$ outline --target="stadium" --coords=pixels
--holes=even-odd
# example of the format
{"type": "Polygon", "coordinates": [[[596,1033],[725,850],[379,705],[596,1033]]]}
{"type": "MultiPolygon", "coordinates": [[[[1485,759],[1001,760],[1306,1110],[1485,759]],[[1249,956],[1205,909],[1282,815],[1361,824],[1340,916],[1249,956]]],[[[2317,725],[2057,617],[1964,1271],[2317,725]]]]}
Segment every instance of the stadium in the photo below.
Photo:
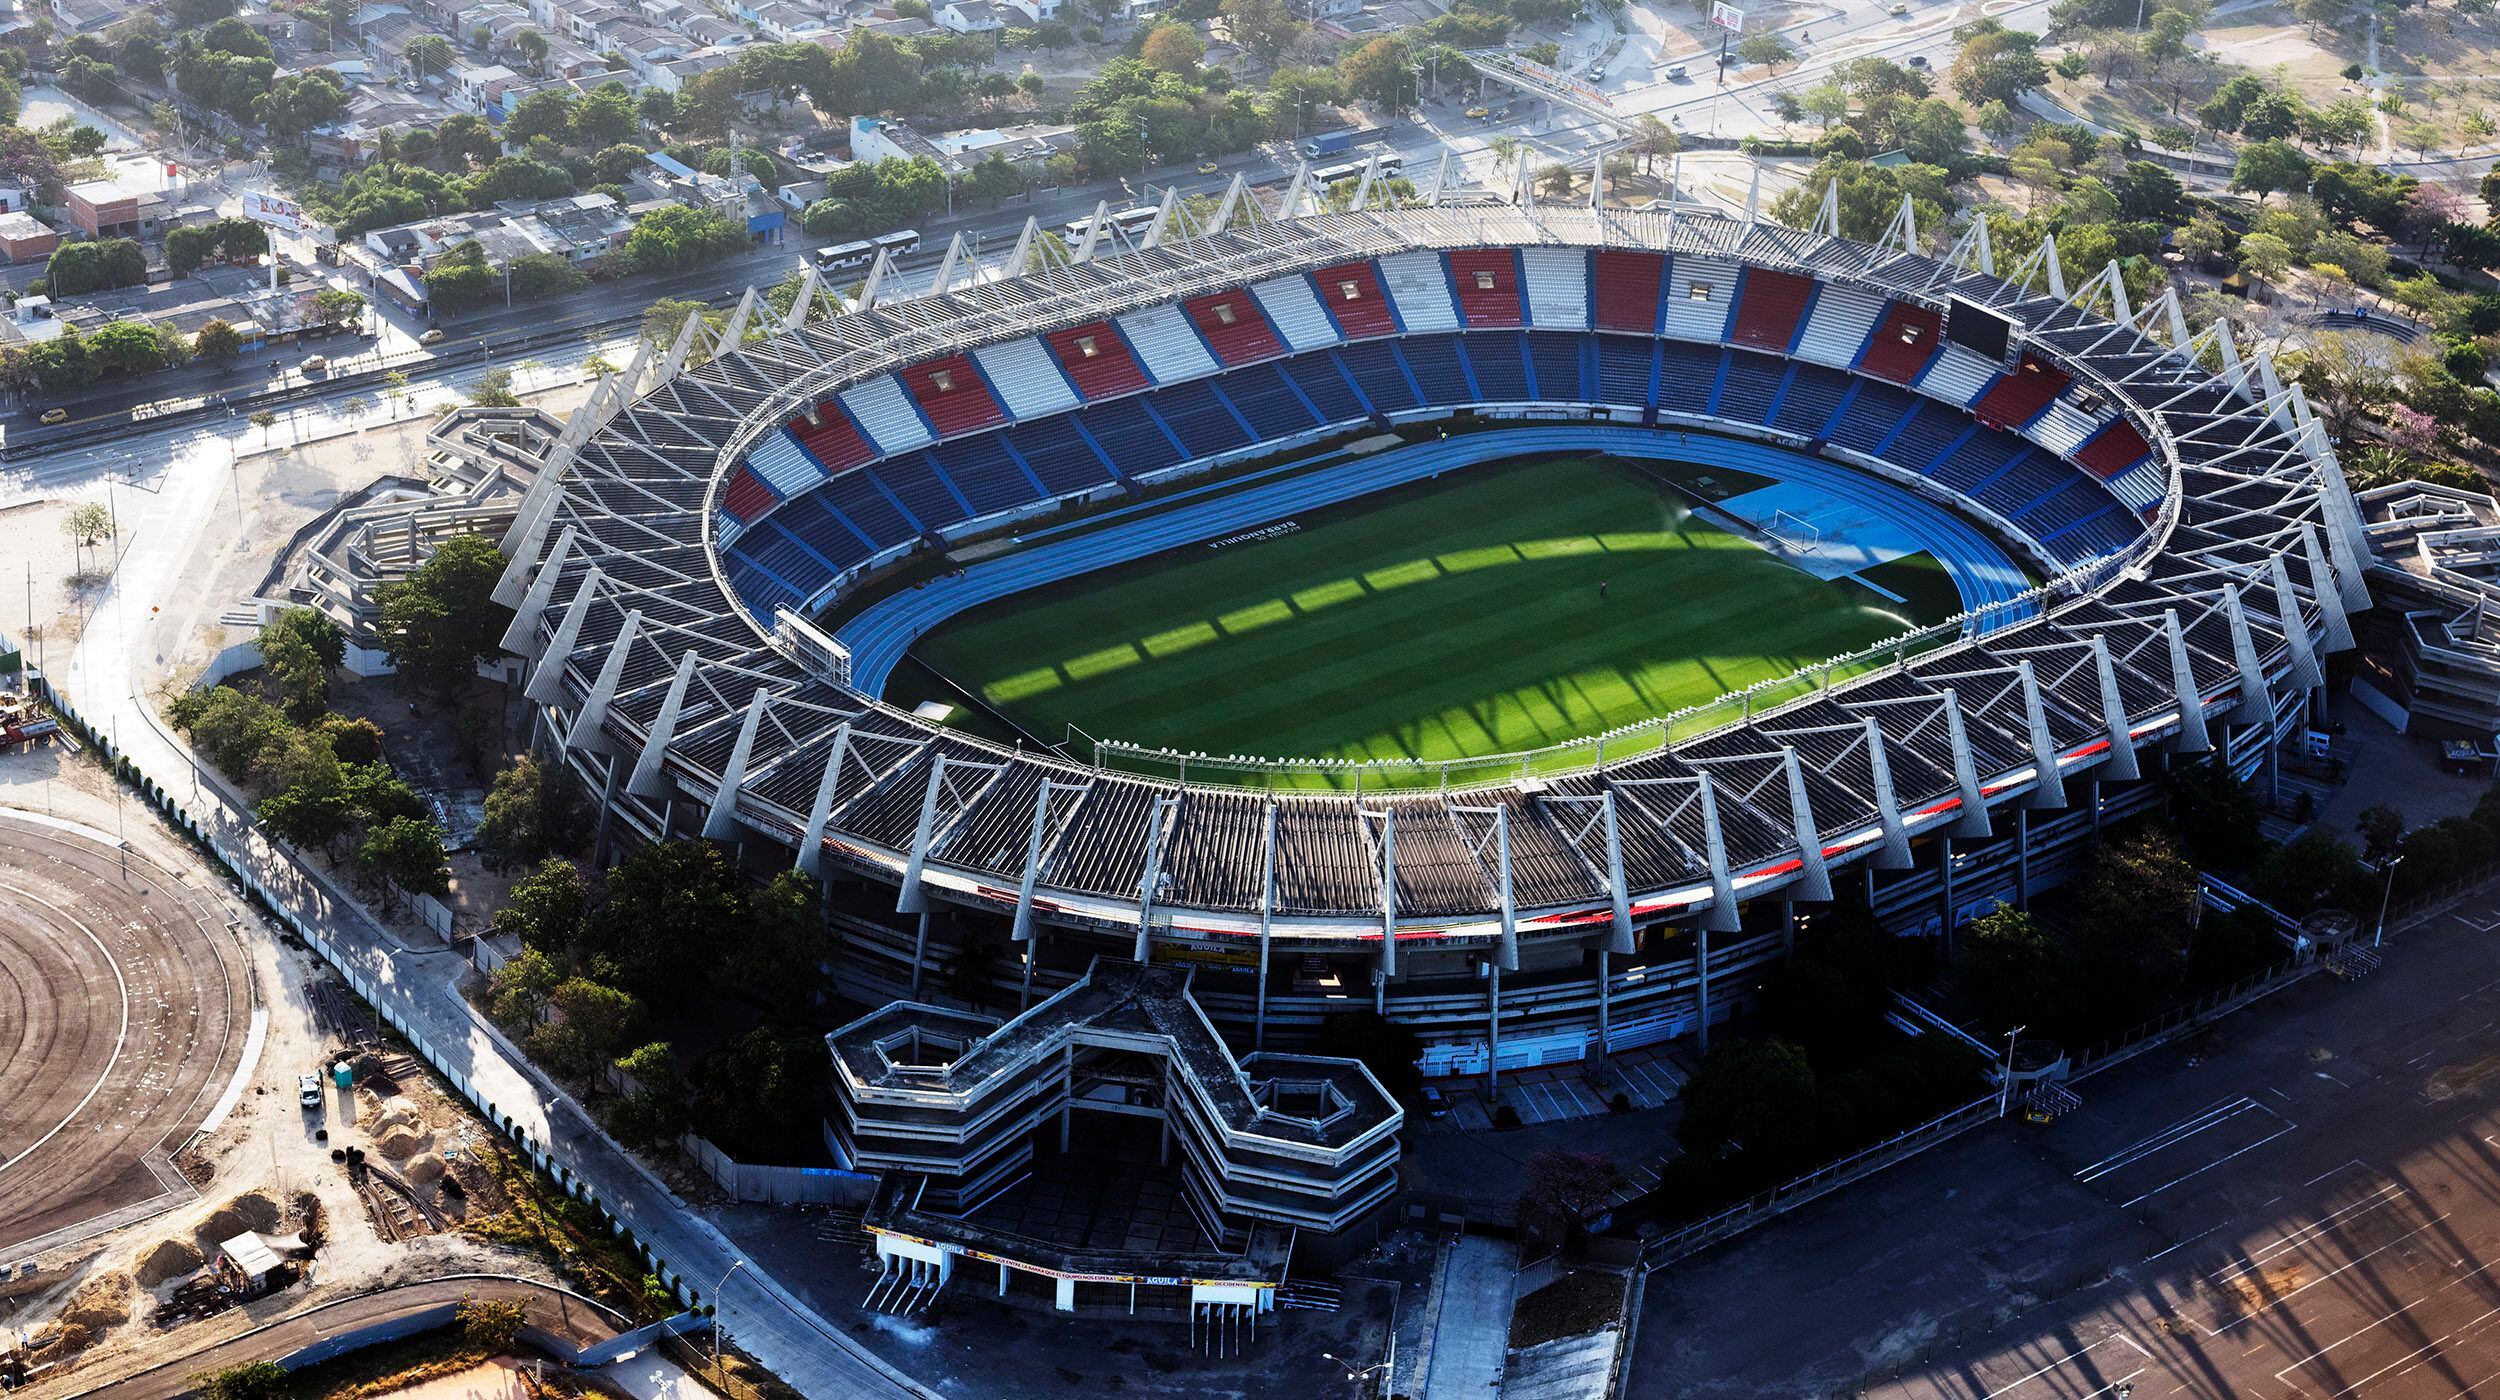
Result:
{"type": "Polygon", "coordinates": [[[845,933],[845,990],[872,1004],[936,992],[1008,1015],[1076,986],[1099,957],[1187,967],[1190,995],[1237,1048],[1306,1048],[1324,1015],[1369,1005],[1417,1030],[1432,1074],[1561,1062],[1699,1032],[1742,1005],[1807,913],[1853,881],[1891,930],[1930,935],[2054,880],[2105,820],[2148,804],[2170,756],[2212,751],[2248,774],[2303,716],[2365,596],[2358,514],[2304,401],[2219,326],[2192,336],[2173,295],[2136,309],[2115,266],[2070,285],[2050,242],[1999,276],[1981,221],[1942,259],[1919,253],[1906,217],[1880,246],[1802,230],[1694,206],[1628,211],[1468,203],[1275,219],[1227,204],[1203,226],[1161,221],[1138,241],[928,293],[826,310],[812,275],[766,335],[760,299],[610,379],[570,427],[506,537],[512,650],[534,660],[526,694],[601,804],[603,844],[699,834],[737,841],[751,866],[819,874],[845,933]]]}

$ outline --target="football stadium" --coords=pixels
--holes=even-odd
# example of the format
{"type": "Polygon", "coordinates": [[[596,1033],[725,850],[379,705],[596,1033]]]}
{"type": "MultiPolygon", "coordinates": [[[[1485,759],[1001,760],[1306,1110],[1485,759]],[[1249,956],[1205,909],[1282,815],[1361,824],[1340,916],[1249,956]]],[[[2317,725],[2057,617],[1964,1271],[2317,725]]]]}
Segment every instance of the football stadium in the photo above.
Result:
{"type": "Polygon", "coordinates": [[[1187,976],[1185,998],[1237,1053],[1305,1050],[1331,1012],[1370,1006],[1421,1034],[1428,1074],[1511,1069],[1698,1034],[1742,1005],[1818,902],[1863,896],[1890,930],[1928,936],[2056,880],[2103,822],[2151,803],[2166,765],[2210,752],[2248,774],[2302,717],[2364,594],[2357,512],[2302,395],[2220,325],[2192,334],[2174,296],[2134,307],[2117,269],[2065,270],[2052,241],[2000,268],[1981,221],[1932,257],[1905,220],[1879,245],[1688,204],[1639,212],[1469,201],[1280,219],[1233,198],[1215,215],[1010,262],[902,299],[805,284],[786,314],[750,295],[717,332],[697,325],[609,381],[572,423],[505,540],[513,631],[546,732],[601,798],[603,845],[699,834],[736,842],[750,867],[818,875],[844,929],[844,988],[866,1002],[938,997],[1010,1018],[1139,963],[1187,976]]]}

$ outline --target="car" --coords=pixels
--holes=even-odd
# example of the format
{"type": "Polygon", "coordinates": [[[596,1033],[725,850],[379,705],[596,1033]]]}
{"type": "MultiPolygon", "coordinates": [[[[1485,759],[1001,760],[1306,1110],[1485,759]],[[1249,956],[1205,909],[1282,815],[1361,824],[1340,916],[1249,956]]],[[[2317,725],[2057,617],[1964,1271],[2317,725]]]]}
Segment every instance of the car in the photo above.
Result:
{"type": "Polygon", "coordinates": [[[1679,63],[1669,67],[1666,72],[1666,77],[1671,81],[1683,82],[1689,80],[1689,69],[1687,65],[1679,63]]]}
{"type": "Polygon", "coordinates": [[[1465,117],[1480,121],[1488,119],[1491,115],[1491,109],[1484,106],[1475,106],[1465,110],[1465,117]]]}
{"type": "Polygon", "coordinates": [[[1896,17],[1905,16],[1909,13],[1909,7],[1905,0],[1893,0],[1888,9],[1888,13],[1896,17]]]}
{"type": "Polygon", "coordinates": [[[40,416],[40,422],[45,425],[55,425],[67,422],[70,416],[69,412],[65,408],[55,407],[45,410],[40,416]]]}
{"type": "Polygon", "coordinates": [[[301,372],[308,375],[324,373],[328,367],[328,362],[325,356],[318,354],[307,356],[300,364],[301,372]]]}
{"type": "Polygon", "coordinates": [[[302,1106],[309,1109],[319,1109],[323,1102],[321,1082],[318,1075],[308,1073],[300,1076],[298,1081],[299,1101],[302,1106]]]}
{"type": "Polygon", "coordinates": [[[1437,1087],[1427,1085],[1422,1088],[1420,1096],[1428,1118],[1437,1119],[1446,1117],[1449,1110],[1447,1099],[1443,1092],[1437,1087]]]}
{"type": "Polygon", "coordinates": [[[1929,61],[1926,56],[1913,54],[1906,61],[1908,67],[1918,70],[1926,70],[1929,66],[1929,61]]]}
{"type": "Polygon", "coordinates": [[[438,344],[446,337],[443,330],[439,328],[433,328],[426,331],[417,337],[417,343],[422,346],[430,346],[438,344]]]}
{"type": "Polygon", "coordinates": [[[1221,173],[1221,167],[1218,162],[1211,160],[1200,163],[1197,167],[1197,173],[1201,175],[1216,175],[1221,173]]]}

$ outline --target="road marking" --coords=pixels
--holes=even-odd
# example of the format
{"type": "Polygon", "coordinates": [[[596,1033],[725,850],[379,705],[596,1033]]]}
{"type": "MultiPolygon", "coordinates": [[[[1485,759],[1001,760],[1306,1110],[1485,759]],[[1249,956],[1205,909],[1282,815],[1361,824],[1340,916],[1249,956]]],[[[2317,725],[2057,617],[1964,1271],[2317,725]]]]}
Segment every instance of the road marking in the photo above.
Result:
{"type": "Polygon", "coordinates": [[[2284,1251],[2305,1245],[2322,1233],[2344,1222],[2346,1216],[2374,1211],[2392,1202],[2405,1199],[2400,1184],[2392,1180],[2383,1182],[2379,1187],[2360,1200],[2300,1227],[2249,1253],[2246,1262],[2227,1267],[2209,1276],[2210,1281],[2220,1286],[2236,1273],[2259,1268],[2284,1251]]]}
{"type": "MultiPolygon", "coordinates": [[[[1979,1400],[1996,1400],[2040,1377],[2113,1342],[2122,1343],[2147,1361],[2152,1359],[2151,1353],[2128,1334],[2119,1332],[2071,1352],[2001,1387],[1986,1392],[1979,1400]]],[[[2143,1366],[2089,1394],[2098,1395],[2107,1392],[2114,1386],[2143,1373],[2143,1366]]]]}
{"type": "Polygon", "coordinates": [[[61,1121],[22,1151],[0,1164],[0,1173],[4,1173],[38,1150],[86,1109],[109,1077],[122,1054],[130,1023],[130,994],[120,964],[101,940],[83,921],[29,891],[1,881],[0,887],[32,904],[42,905],[77,927],[95,946],[113,973],[119,994],[120,1018],[111,1056],[86,1093],[61,1121]]]}
{"type": "Polygon", "coordinates": [[[2222,1101],[2207,1109],[2175,1122],[2076,1172],[2073,1178],[2080,1182],[2091,1182],[2134,1161],[2204,1130],[2254,1104],[2245,1095],[2222,1101]]]}
{"type": "Polygon", "coordinates": [[[2208,1335],[2216,1337],[2287,1303],[2293,1298],[2313,1287],[2356,1267],[2444,1221],[2449,1213],[2442,1212],[2425,1223],[2389,1242],[2287,1292],[2269,1302],[2263,1307],[2245,1314],[2218,1328],[2205,1329],[2208,1335]]]}
{"type": "MultiPolygon", "coordinates": [[[[2487,1271],[2491,1266],[2486,1264],[2459,1276],[2411,1302],[2389,1310],[2342,1337],[2288,1364],[2273,1374],[2279,1380],[2359,1336],[2379,1328],[2394,1319],[2404,1317],[2423,1304],[2487,1271]]],[[[2488,1312],[2462,1326],[2468,1327],[2494,1314],[2488,1312]]]]}

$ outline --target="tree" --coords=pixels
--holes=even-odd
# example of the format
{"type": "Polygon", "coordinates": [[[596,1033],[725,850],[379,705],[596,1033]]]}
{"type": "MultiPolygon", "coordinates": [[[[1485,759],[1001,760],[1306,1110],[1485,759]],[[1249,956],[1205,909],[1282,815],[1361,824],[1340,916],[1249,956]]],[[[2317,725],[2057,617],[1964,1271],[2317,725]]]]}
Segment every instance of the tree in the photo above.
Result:
{"type": "Polygon", "coordinates": [[[628,1045],[643,1019],[643,1003],[624,991],[586,977],[570,977],[557,984],[546,998],[554,1018],[530,1031],[528,1045],[532,1057],[558,1073],[574,1077],[587,1076],[611,1061],[628,1045]]]}
{"type": "Polygon", "coordinates": [[[350,289],[326,288],[315,294],[312,300],[313,318],[316,324],[330,326],[349,324],[359,319],[368,301],[363,294],[350,289]]]}
{"type": "Polygon", "coordinates": [[[672,205],[647,214],[637,221],[623,249],[635,268],[642,271],[673,270],[708,264],[750,248],[746,233],[717,213],[672,205]]]}
{"type": "Polygon", "coordinates": [[[550,846],[547,776],[531,755],[524,753],[508,768],[497,775],[486,796],[477,837],[480,853],[491,868],[499,870],[543,856],[550,846]]]}
{"type": "Polygon", "coordinates": [[[311,608],[291,608],[281,612],[260,630],[259,647],[264,667],[278,686],[291,718],[308,723],[327,709],[330,670],[345,663],[345,634],[336,622],[311,608]]]}
{"type": "Polygon", "coordinates": [[[213,1372],[200,1372],[189,1377],[194,1392],[201,1400],[284,1400],[289,1393],[289,1372],[275,1361],[256,1361],[238,1364],[213,1372]]]}
{"type": "Polygon", "coordinates": [[[461,535],[445,540],[429,559],[404,580],[379,589],[381,638],[393,665],[412,681],[444,694],[463,687],[474,677],[476,663],[501,654],[500,640],[512,613],[490,596],[504,569],[504,557],[494,543],[482,535],[461,535]]]}
{"type": "Polygon", "coordinates": [[[358,864],[368,875],[409,893],[440,896],[449,892],[450,871],[443,847],[443,830],[430,819],[402,816],[370,827],[357,853],[358,864]]]}
{"type": "Polygon", "coordinates": [[[465,1296],[456,1305],[454,1317],[461,1329],[463,1339],[471,1348],[497,1355],[509,1353],[515,1349],[529,1320],[527,1302],[519,1299],[483,1299],[465,1296]]]}
{"type": "Polygon", "coordinates": [[[497,278],[487,261],[483,247],[473,240],[456,245],[423,272],[423,283],[429,309],[439,316],[458,316],[484,305],[493,293],[497,278]]]}
{"type": "Polygon", "coordinates": [[[90,291],[145,284],[147,276],[147,257],[136,243],[127,239],[105,239],[64,244],[49,257],[45,268],[48,290],[56,299],[90,291]]]}
{"type": "MultiPolygon", "coordinates": [[[[825,920],[817,882],[799,872],[786,870],[761,887],[745,892],[748,908],[743,935],[732,944],[719,966],[720,977],[786,1016],[797,1017],[813,1011],[820,996],[830,990],[828,967],[839,950],[825,920]]],[[[975,1000],[976,987],[964,988],[966,1000],[975,1000]]]]}
{"type": "Polygon", "coordinates": [[[2047,81],[2048,71],[2036,53],[2038,37],[2025,31],[2008,29],[1992,17],[1981,20],[1959,31],[1963,44],[1952,65],[1949,75],[1955,91],[1972,102],[2000,101],[2012,105],[2022,93],[2038,88],[2047,81]]]}
{"type": "Polygon", "coordinates": [[[252,102],[252,113],[273,138],[292,139],[336,119],[346,110],[346,86],[337,74],[327,69],[317,68],[280,78],[252,102]]]}
{"type": "Polygon", "coordinates": [[[482,373],[467,392],[472,404],[485,407],[518,407],[521,401],[512,388],[512,373],[509,369],[497,368],[482,373]]]}
{"type": "Polygon", "coordinates": [[[198,359],[218,361],[232,360],[240,353],[242,346],[241,334],[230,324],[222,319],[213,319],[202,324],[192,339],[192,352],[198,359]]]}
{"type": "Polygon", "coordinates": [[[179,333],[142,321],[115,321],[100,327],[86,342],[87,351],[96,370],[135,375],[150,373],[166,367],[180,358],[179,333]]]}
{"type": "Polygon", "coordinates": [[[1576,181],[1576,172],[1570,165],[1560,162],[1552,162],[1537,171],[1535,178],[1539,189],[1549,198],[1560,200],[1569,196],[1576,181]]]}
{"type": "Polygon", "coordinates": [[[1737,56],[1747,63],[1767,66],[1773,69],[1794,59],[1795,53],[1784,38],[1775,32],[1765,31],[1746,36],[1736,47],[1737,56]]]}
{"type": "Polygon", "coordinates": [[[2274,192],[2301,189],[2308,182],[2312,165],[2308,158],[2281,139],[2256,140],[2242,148],[2230,184],[2231,189],[2257,193],[2261,200],[2274,192]]]}
{"type": "Polygon", "coordinates": [[[1516,1213],[1521,1224],[1537,1226],[1550,1238],[1562,1236],[1581,1222],[1627,1184],[1627,1178],[1612,1156],[1556,1148],[1543,1150],[1531,1156],[1524,1165],[1526,1179],[1517,1200],[1516,1213]]]}
{"type": "Polygon", "coordinates": [[[590,907],[590,887],[578,867],[562,857],[549,857],[509,889],[504,905],[491,919],[495,933],[517,938],[529,948],[552,955],[567,953],[582,935],[590,907]]]}
{"type": "Polygon", "coordinates": [[[1802,1050],[1781,1040],[1724,1042],[1702,1059],[1683,1090],[1684,1113],[1676,1137],[1689,1153],[1707,1157],[1734,1150],[1777,1164],[1797,1158],[1814,1138],[1817,1092],[1817,1079],[1802,1050]]]}
{"type": "Polygon", "coordinates": [[[551,48],[546,37],[535,30],[522,30],[514,36],[514,47],[537,70],[543,72],[543,65],[551,48]]]}
{"type": "Polygon", "coordinates": [[[2362,859],[2370,865],[2382,866],[2402,849],[2407,827],[2404,813],[2396,807],[2377,805],[2363,810],[2356,819],[2355,831],[2363,840],[2362,859]]]}
{"type": "Polygon", "coordinates": [[[1271,64],[1306,31],[1304,26],[1296,20],[1284,0],[1221,0],[1219,10],[1231,39],[1263,64],[1271,64]]]}
{"type": "Polygon", "coordinates": [[[2165,7],[2155,12],[2141,42],[2142,53],[2147,61],[2156,64],[2173,62],[2187,57],[2191,51],[2188,41],[2197,30],[2197,20],[2177,9],[2165,7]]]}
{"type": "Polygon", "coordinates": [[[582,290],[590,285],[590,278],[562,255],[550,253],[532,253],[513,257],[507,268],[508,285],[515,301],[532,301],[582,290]]]}
{"type": "Polygon", "coordinates": [[[968,180],[969,191],[975,196],[994,206],[1022,189],[1022,178],[1012,164],[993,154],[974,166],[968,180]]]}
{"type": "Polygon", "coordinates": [[[612,81],[602,84],[584,97],[571,115],[571,130],[575,145],[585,150],[597,150],[629,141],[639,133],[640,124],[631,95],[621,83],[612,81]]]}
{"type": "Polygon", "coordinates": [[[2294,256],[2288,244],[2281,237],[2266,233],[2253,233],[2241,238],[2238,253],[2241,269],[2253,280],[2268,284],[2279,282],[2294,266],[2294,256]]]}
{"type": "Polygon", "coordinates": [[[671,1145],[686,1129],[686,1085],[669,1042],[650,1042],[613,1061],[616,1069],[626,1076],[632,1085],[623,1101],[610,1112],[608,1124],[617,1137],[633,1146],[671,1145]]]}
{"type": "Polygon", "coordinates": [[[65,530],[73,542],[74,553],[95,547],[112,529],[112,513],[104,503],[86,502],[73,508],[64,521],[65,530]]]}
{"type": "Polygon", "coordinates": [[[422,35],[407,46],[403,56],[412,74],[420,78],[447,74],[457,62],[457,56],[450,42],[443,35],[430,33],[422,35]]]}
{"type": "Polygon", "coordinates": [[[630,988],[657,996],[693,981],[738,945],[750,914],[744,880],[721,846],[707,840],[656,843],[631,853],[609,873],[607,898],[586,929],[586,940],[614,962],[620,981],[630,988]]]}
{"type": "Polygon", "coordinates": [[[703,1058],[690,1077],[690,1120],[696,1132],[743,1160],[806,1162],[820,1152],[824,1098],[831,1070],[830,1053],[823,1037],[799,1026],[760,1025],[703,1058]]]}
{"type": "Polygon", "coordinates": [[[1206,48],[1192,25],[1175,21],[1166,21],[1155,25],[1147,31],[1139,49],[1139,60],[1151,69],[1185,78],[1195,75],[1206,48]]]}
{"type": "Polygon", "coordinates": [[[1377,37],[1354,49],[1339,60],[1338,75],[1345,91],[1352,97],[1384,109],[1396,109],[1413,93],[1412,57],[1405,43],[1396,37],[1377,37]]]}
{"type": "Polygon", "coordinates": [[[1983,1025],[2000,1033],[2020,1025],[2039,1025],[2066,1001],[2073,976],[2065,952],[2029,914],[2001,904],[1995,911],[1970,922],[1964,933],[1962,983],[1983,1025]]]}
{"type": "Polygon", "coordinates": [[[1983,133],[2001,144],[2011,142],[2021,130],[2021,124],[2008,104],[2001,101],[1992,101],[1982,104],[1977,114],[1977,125],[1983,133]]]}

